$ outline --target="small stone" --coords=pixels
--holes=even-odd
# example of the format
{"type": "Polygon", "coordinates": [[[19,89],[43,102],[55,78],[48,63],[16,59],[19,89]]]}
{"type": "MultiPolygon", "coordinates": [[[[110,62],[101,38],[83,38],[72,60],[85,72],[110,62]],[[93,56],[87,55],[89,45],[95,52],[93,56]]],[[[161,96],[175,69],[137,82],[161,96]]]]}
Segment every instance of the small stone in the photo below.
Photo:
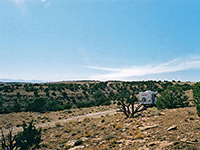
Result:
{"type": "Polygon", "coordinates": [[[77,141],[75,140],[70,140],[72,141],[68,141],[66,145],[73,146],[75,145],[73,144],[77,141]]]}
{"type": "Polygon", "coordinates": [[[179,141],[183,142],[186,142],[187,140],[187,138],[184,138],[179,141]]]}
{"type": "Polygon", "coordinates": [[[167,129],[167,131],[176,130],[177,130],[177,125],[173,125],[167,129]]]}
{"type": "Polygon", "coordinates": [[[196,139],[192,139],[192,142],[198,142],[200,140],[196,139]]]}
{"type": "Polygon", "coordinates": [[[178,141],[180,138],[180,136],[177,136],[178,141]]]}
{"type": "Polygon", "coordinates": [[[117,142],[120,144],[121,144],[125,142],[127,140],[124,139],[122,139],[117,142]]]}
{"type": "Polygon", "coordinates": [[[71,150],[79,150],[84,148],[84,146],[82,145],[78,146],[68,149],[71,150]]]}
{"type": "Polygon", "coordinates": [[[148,130],[153,128],[157,128],[158,126],[159,125],[155,125],[151,126],[140,127],[138,128],[142,131],[148,130]]]}
{"type": "Polygon", "coordinates": [[[165,115],[165,113],[163,112],[159,112],[159,115],[165,115]]]}
{"type": "Polygon", "coordinates": [[[148,143],[148,146],[152,146],[156,145],[160,143],[159,141],[156,141],[148,143]]]}

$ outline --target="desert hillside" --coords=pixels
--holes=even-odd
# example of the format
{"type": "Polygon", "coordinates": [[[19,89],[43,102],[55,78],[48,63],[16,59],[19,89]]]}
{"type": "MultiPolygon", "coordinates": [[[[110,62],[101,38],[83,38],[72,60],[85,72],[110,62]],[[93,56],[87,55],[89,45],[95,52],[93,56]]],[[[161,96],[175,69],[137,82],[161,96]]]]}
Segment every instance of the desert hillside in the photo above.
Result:
{"type": "MultiPolygon", "coordinates": [[[[167,150],[171,149],[200,150],[200,120],[197,107],[192,103],[192,99],[199,99],[200,83],[187,83],[162,81],[118,82],[111,81],[105,82],[83,81],[85,82],[72,82],[50,83],[35,84],[25,83],[2,83],[0,86],[0,96],[1,100],[0,107],[1,112],[0,117],[0,127],[6,137],[11,129],[13,136],[18,136],[22,133],[26,133],[25,128],[31,121],[40,133],[41,141],[37,144],[38,149],[45,150],[51,149],[54,150],[60,150],[65,149],[78,150],[82,149],[87,150],[99,149],[100,150],[131,150],[150,150],[159,149],[167,150]],[[127,115],[129,106],[134,106],[135,109],[138,105],[138,92],[147,90],[158,91],[158,99],[155,106],[149,105],[140,111],[135,113],[134,116],[127,115]],[[127,111],[125,114],[123,107],[127,111]]],[[[27,135],[32,132],[29,131],[27,135]]]]}
{"type": "Polygon", "coordinates": [[[43,114],[37,113],[30,113],[26,112],[20,113],[14,113],[2,115],[0,120],[5,128],[8,124],[17,131],[20,127],[23,121],[27,122],[33,119],[36,126],[42,127],[42,137],[41,150],[48,150],[46,149],[58,150],[65,149],[78,150],[82,149],[87,150],[107,150],[111,149],[116,150],[127,150],[131,149],[136,150],[147,150],[162,149],[167,150],[175,149],[198,150],[200,149],[200,142],[199,138],[200,134],[200,120],[197,114],[195,107],[191,107],[172,109],[157,110],[155,107],[149,108],[139,113],[133,118],[126,118],[124,114],[116,111],[116,106],[101,106],[97,107],[85,108],[80,110],[72,109],[72,113],[67,111],[52,112],[43,114]],[[87,114],[92,114],[95,112],[108,112],[97,115],[84,115],[87,114]],[[108,110],[115,110],[115,112],[110,112],[108,110]],[[81,118],[77,116],[82,116],[81,118]]]}
{"type": "Polygon", "coordinates": [[[110,105],[112,101],[115,103],[119,95],[119,93],[122,88],[126,88],[129,92],[137,96],[139,92],[147,90],[157,91],[159,94],[168,88],[173,87],[186,94],[189,98],[193,98],[192,91],[191,92],[193,83],[187,82],[187,83],[163,81],[144,81],[130,82],[110,81],[106,82],[90,81],[76,81],[72,82],[68,82],[46,83],[35,84],[31,83],[0,83],[0,113],[5,113],[27,111],[43,112],[61,110],[73,108],[79,108],[104,105],[110,105]],[[44,106],[38,109],[37,105],[44,106]]]}

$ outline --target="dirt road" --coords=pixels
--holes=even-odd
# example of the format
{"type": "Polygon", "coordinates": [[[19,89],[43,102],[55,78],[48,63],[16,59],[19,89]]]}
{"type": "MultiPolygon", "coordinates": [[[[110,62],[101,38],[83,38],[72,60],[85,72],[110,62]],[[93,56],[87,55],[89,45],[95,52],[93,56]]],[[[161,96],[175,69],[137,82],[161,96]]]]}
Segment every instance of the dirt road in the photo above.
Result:
{"type": "MultiPolygon", "coordinates": [[[[81,121],[85,118],[87,117],[92,118],[98,118],[104,115],[112,115],[117,113],[117,110],[115,109],[110,110],[101,112],[99,112],[91,113],[83,115],[76,116],[65,119],[58,120],[44,123],[36,124],[36,127],[42,127],[40,128],[47,127],[51,127],[55,126],[56,123],[64,124],[63,123],[75,120],[76,121],[81,121]]],[[[14,135],[23,130],[23,128],[21,127],[16,127],[16,126],[12,128],[13,132],[13,136],[14,135]]],[[[3,131],[5,135],[9,133],[9,129],[3,129],[3,131]]]]}

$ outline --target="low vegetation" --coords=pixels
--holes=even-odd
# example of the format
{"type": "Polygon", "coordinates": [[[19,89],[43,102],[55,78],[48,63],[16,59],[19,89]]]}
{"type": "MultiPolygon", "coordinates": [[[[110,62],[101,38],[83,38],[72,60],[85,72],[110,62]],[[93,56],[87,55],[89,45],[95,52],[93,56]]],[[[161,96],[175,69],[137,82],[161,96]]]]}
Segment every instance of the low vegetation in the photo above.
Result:
{"type": "Polygon", "coordinates": [[[5,130],[9,130],[8,135],[5,136],[2,129],[1,146],[2,150],[12,150],[19,149],[23,150],[34,149],[68,149],[72,148],[83,149],[134,149],[154,149],[162,147],[165,149],[196,149],[200,146],[198,138],[199,136],[199,121],[196,112],[196,109],[200,117],[200,83],[193,84],[191,83],[151,81],[129,82],[116,82],[112,81],[106,82],[92,82],[56,83],[35,84],[19,83],[4,83],[0,84],[0,116],[9,116],[5,120],[0,120],[5,130]],[[142,112],[135,109],[135,105],[138,101],[138,92],[147,90],[158,91],[159,95],[156,105],[156,107],[148,108],[142,112]],[[107,106],[111,109],[118,107],[124,113],[118,112],[114,115],[103,115],[98,118],[87,117],[80,120],[71,118],[76,116],[98,111],[105,111],[107,106]],[[23,127],[23,131],[14,135],[11,127],[23,127]],[[52,126],[46,126],[41,129],[36,129],[35,123],[44,125],[50,123],[54,121],[52,126]],[[20,116],[21,122],[13,123],[15,116],[20,116]],[[188,107],[192,98],[196,108],[192,107],[188,107]],[[67,118],[73,119],[71,121],[63,122],[67,118]],[[22,123],[22,120],[30,124],[22,123]],[[21,112],[19,113],[10,113],[12,112],[21,112]],[[57,112],[49,112],[51,111],[59,111],[57,112]],[[92,108],[87,107],[97,106],[92,108]],[[35,120],[30,122],[30,119],[35,120]]]}
{"type": "Polygon", "coordinates": [[[33,121],[31,121],[28,126],[24,123],[23,126],[23,131],[14,136],[13,137],[12,131],[10,128],[9,133],[5,138],[5,136],[2,129],[1,132],[2,135],[1,138],[1,144],[2,150],[32,150],[37,149],[41,146],[38,145],[42,142],[41,135],[41,128],[37,129],[36,128],[33,124],[33,121]]]}
{"type": "Polygon", "coordinates": [[[159,109],[172,108],[185,107],[189,105],[188,95],[187,97],[180,87],[175,87],[175,86],[173,87],[167,87],[167,89],[165,91],[161,92],[161,96],[158,99],[156,103],[157,108],[159,109]]]}
{"type": "Polygon", "coordinates": [[[200,117],[200,82],[199,82],[195,84],[193,88],[193,92],[194,100],[193,101],[196,107],[197,112],[199,117],[200,117]]]}
{"type": "MultiPolygon", "coordinates": [[[[192,85],[190,83],[186,83],[163,81],[165,82],[157,81],[136,81],[130,82],[110,81],[106,82],[90,81],[82,81],[78,82],[73,82],[51,83],[34,84],[30,83],[0,83],[0,113],[5,113],[26,111],[37,112],[57,111],[65,109],[78,108],[90,107],[95,106],[115,104],[116,103],[121,104],[124,112],[127,116],[133,116],[135,112],[134,110],[130,110],[131,106],[137,101],[136,97],[139,92],[147,90],[158,91],[158,93],[164,93],[161,95],[165,96],[166,90],[173,88],[179,88],[178,95],[185,93],[184,92],[192,89],[192,85]]],[[[163,106],[158,105],[162,108],[163,106]]]]}

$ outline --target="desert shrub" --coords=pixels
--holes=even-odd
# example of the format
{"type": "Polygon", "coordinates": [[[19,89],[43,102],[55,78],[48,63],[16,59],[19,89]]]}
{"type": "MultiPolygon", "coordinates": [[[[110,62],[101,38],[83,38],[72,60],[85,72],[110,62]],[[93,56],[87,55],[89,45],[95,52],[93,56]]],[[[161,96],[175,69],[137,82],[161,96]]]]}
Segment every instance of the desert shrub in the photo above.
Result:
{"type": "Polygon", "coordinates": [[[56,111],[64,109],[63,108],[63,106],[59,105],[59,103],[55,100],[49,100],[46,104],[45,108],[47,112],[48,111],[56,111]]]}
{"type": "Polygon", "coordinates": [[[60,122],[56,122],[55,125],[57,127],[62,127],[61,123],[60,122]]]}
{"type": "Polygon", "coordinates": [[[0,114],[6,114],[11,112],[11,111],[10,107],[1,106],[3,107],[1,107],[0,105],[0,114]]]}
{"type": "Polygon", "coordinates": [[[47,92],[49,92],[49,88],[45,88],[44,90],[45,94],[47,92]]]}
{"type": "Polygon", "coordinates": [[[50,96],[50,92],[46,92],[46,96],[49,97],[50,96]]]}
{"type": "Polygon", "coordinates": [[[26,107],[27,112],[28,111],[39,112],[45,112],[46,110],[46,104],[47,100],[44,98],[36,98],[33,102],[29,102],[27,106],[26,107]]]}
{"type": "Polygon", "coordinates": [[[200,82],[196,83],[193,87],[193,92],[194,98],[193,103],[195,104],[198,115],[200,118],[200,82]]]}
{"type": "Polygon", "coordinates": [[[34,89],[34,95],[35,97],[39,97],[38,90],[39,89],[34,89]]]}
{"type": "MultiPolygon", "coordinates": [[[[97,106],[104,105],[111,105],[109,103],[110,99],[106,97],[105,93],[100,90],[95,90],[97,91],[94,91],[93,97],[95,101],[95,105],[97,106]]],[[[99,84],[95,84],[93,87],[93,89],[98,89],[99,84]]],[[[102,85],[100,84],[100,86],[104,86],[102,85]]]]}
{"type": "Polygon", "coordinates": [[[108,135],[106,138],[106,140],[110,140],[116,138],[114,135],[108,135]]]}
{"type": "Polygon", "coordinates": [[[200,99],[194,99],[193,101],[196,106],[197,113],[200,118],[200,99]]]}
{"type": "Polygon", "coordinates": [[[77,108],[79,108],[90,107],[95,106],[96,102],[94,101],[90,101],[88,102],[77,102],[76,104],[77,108]]]}
{"type": "Polygon", "coordinates": [[[182,91],[179,90],[174,87],[170,87],[169,89],[169,86],[166,90],[161,93],[161,97],[159,97],[156,103],[156,105],[158,109],[173,108],[184,107],[188,106],[188,103],[189,105],[188,97],[183,94],[182,91]]]}
{"type": "Polygon", "coordinates": [[[77,108],[80,108],[85,107],[85,103],[83,102],[77,102],[76,104],[77,108]]]}
{"type": "Polygon", "coordinates": [[[3,101],[4,100],[0,99],[0,107],[4,106],[3,105],[3,101]]]}
{"type": "Polygon", "coordinates": [[[67,99],[68,98],[68,94],[66,92],[62,92],[62,95],[64,99],[67,99]]]}
{"type": "Polygon", "coordinates": [[[108,101],[105,101],[102,105],[108,106],[111,105],[111,101],[107,100],[108,101]]]}
{"type": "Polygon", "coordinates": [[[64,109],[71,109],[72,108],[72,104],[68,103],[64,105],[64,109]]]}
{"type": "Polygon", "coordinates": [[[13,91],[12,87],[10,85],[6,85],[2,87],[3,92],[7,92],[8,93],[13,91]]]}
{"type": "Polygon", "coordinates": [[[41,127],[40,129],[36,129],[36,127],[34,126],[32,121],[31,121],[28,126],[24,123],[23,126],[23,131],[15,136],[13,136],[12,131],[13,130],[9,130],[9,134],[5,137],[3,131],[2,129],[1,131],[1,146],[2,150],[32,150],[36,149],[40,147],[39,145],[42,140],[41,137],[41,127]]]}
{"type": "Polygon", "coordinates": [[[23,132],[20,133],[15,136],[16,146],[19,150],[25,150],[36,149],[40,147],[39,145],[42,140],[41,137],[41,128],[37,129],[36,128],[33,124],[33,121],[31,121],[28,126],[24,123],[23,126],[23,132]]]}
{"type": "Polygon", "coordinates": [[[51,95],[56,96],[56,93],[54,92],[51,93],[53,94],[51,95]]]}
{"type": "Polygon", "coordinates": [[[15,103],[13,107],[12,108],[12,112],[20,112],[21,111],[21,107],[20,103],[15,103]]]}
{"type": "Polygon", "coordinates": [[[91,130],[85,132],[85,137],[91,137],[93,133],[93,131],[91,130]]]}
{"type": "Polygon", "coordinates": [[[77,140],[74,144],[74,146],[82,145],[83,143],[82,139],[77,139],[77,140]]]}
{"type": "Polygon", "coordinates": [[[194,83],[193,90],[193,94],[195,99],[200,99],[200,82],[199,82],[195,84],[194,83]]]}
{"type": "Polygon", "coordinates": [[[1,140],[1,146],[2,150],[16,150],[15,136],[14,138],[12,132],[12,131],[13,130],[9,129],[9,133],[6,137],[4,134],[2,128],[1,131],[1,137],[0,142],[1,140]]]}
{"type": "Polygon", "coordinates": [[[118,130],[122,129],[122,125],[121,124],[117,124],[116,126],[115,124],[115,129],[118,130]]]}
{"type": "Polygon", "coordinates": [[[110,144],[114,146],[117,142],[116,139],[117,138],[112,138],[114,139],[109,140],[110,144]]]}
{"type": "Polygon", "coordinates": [[[134,114],[138,112],[138,110],[134,107],[135,103],[137,100],[137,99],[134,92],[132,92],[128,89],[126,85],[123,85],[122,87],[118,89],[117,99],[118,103],[118,104],[120,107],[120,109],[124,114],[127,118],[130,117],[134,117],[134,114]]]}
{"type": "Polygon", "coordinates": [[[72,113],[72,111],[70,110],[68,110],[68,113],[72,113]]]}

